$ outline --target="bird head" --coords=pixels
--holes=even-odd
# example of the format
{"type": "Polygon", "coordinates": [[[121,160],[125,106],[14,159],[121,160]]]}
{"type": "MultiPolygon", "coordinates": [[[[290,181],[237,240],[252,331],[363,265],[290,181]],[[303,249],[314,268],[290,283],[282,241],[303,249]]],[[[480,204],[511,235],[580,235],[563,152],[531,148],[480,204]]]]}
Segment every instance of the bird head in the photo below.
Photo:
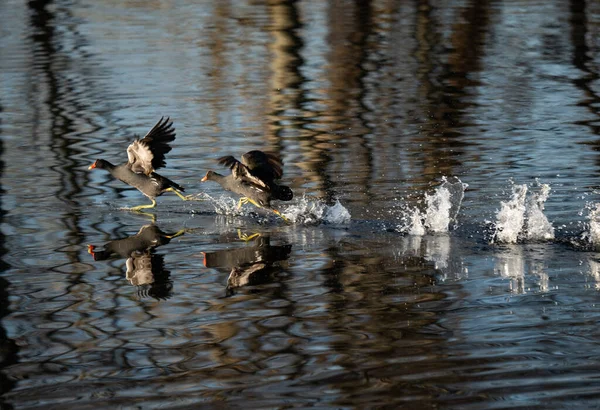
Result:
{"type": "Polygon", "coordinates": [[[214,171],[209,170],[206,174],[201,180],[201,182],[205,182],[209,180],[213,179],[214,173],[215,175],[214,171]]]}
{"type": "Polygon", "coordinates": [[[88,170],[96,169],[97,168],[101,169],[110,168],[109,166],[110,164],[105,160],[101,159],[97,159],[93,164],[88,167],[88,170]]]}

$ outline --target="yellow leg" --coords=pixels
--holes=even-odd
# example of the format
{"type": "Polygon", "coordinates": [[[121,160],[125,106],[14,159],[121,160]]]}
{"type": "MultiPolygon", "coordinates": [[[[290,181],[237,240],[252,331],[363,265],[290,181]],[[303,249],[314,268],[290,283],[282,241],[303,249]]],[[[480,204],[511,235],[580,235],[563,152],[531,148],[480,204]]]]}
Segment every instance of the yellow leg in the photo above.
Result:
{"type": "Polygon", "coordinates": [[[280,217],[287,223],[290,223],[289,219],[286,217],[279,211],[275,209],[272,209],[273,212],[280,217]]]}
{"type": "Polygon", "coordinates": [[[262,208],[262,206],[252,199],[247,197],[243,197],[239,200],[237,208],[238,207],[240,209],[243,204],[250,203],[259,208],[262,208]]]}
{"type": "Polygon", "coordinates": [[[185,201],[190,200],[192,199],[193,195],[183,196],[179,191],[172,187],[170,187],[165,190],[167,192],[172,192],[174,193],[183,200],[185,201]]]}
{"type": "MultiPolygon", "coordinates": [[[[238,203],[238,210],[243,204],[250,203],[254,205],[259,208],[264,208],[255,201],[250,198],[246,197],[241,197],[238,203]]],[[[271,209],[275,214],[282,218],[285,222],[289,223],[290,221],[279,211],[275,209],[271,209]]]]}
{"type": "Polygon", "coordinates": [[[185,233],[185,229],[184,229],[179,230],[179,231],[172,235],[165,235],[167,239],[172,239],[182,235],[185,233]]]}
{"type": "Polygon", "coordinates": [[[255,238],[260,236],[260,233],[255,233],[251,235],[247,235],[247,234],[241,232],[241,229],[238,229],[237,231],[239,239],[247,242],[255,238]]]}
{"type": "Polygon", "coordinates": [[[142,205],[130,208],[128,209],[134,211],[138,211],[144,209],[148,209],[155,208],[156,206],[156,202],[153,198],[152,200],[151,198],[152,204],[146,205],[142,205]]]}
{"type": "Polygon", "coordinates": [[[242,205],[243,205],[251,201],[249,198],[245,197],[241,197],[238,203],[237,207],[238,209],[242,207],[242,205]]]}

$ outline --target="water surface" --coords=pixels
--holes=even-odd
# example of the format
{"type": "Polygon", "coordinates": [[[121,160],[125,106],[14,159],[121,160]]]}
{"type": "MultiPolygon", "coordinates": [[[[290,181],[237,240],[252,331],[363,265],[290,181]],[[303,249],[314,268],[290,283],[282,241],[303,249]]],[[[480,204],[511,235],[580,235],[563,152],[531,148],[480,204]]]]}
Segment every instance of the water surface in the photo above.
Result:
{"type": "Polygon", "coordinates": [[[0,182],[2,186],[0,304],[0,409],[195,408],[203,404],[231,407],[410,408],[593,408],[600,397],[598,346],[600,270],[599,125],[600,5],[581,0],[540,2],[511,1],[409,2],[405,1],[193,2],[8,0],[0,4],[0,182]],[[167,193],[146,216],[121,209],[148,202],[139,192],[88,167],[97,157],[119,162],[134,134],[143,135],[162,115],[172,118],[178,134],[162,174],[182,184],[197,200],[184,202],[167,193]],[[293,202],[276,204],[294,222],[290,224],[250,205],[236,211],[234,196],[200,180],[222,155],[239,155],[254,148],[274,151],[285,161],[284,181],[296,192],[293,202]],[[133,246],[141,235],[153,245],[133,246]]]}

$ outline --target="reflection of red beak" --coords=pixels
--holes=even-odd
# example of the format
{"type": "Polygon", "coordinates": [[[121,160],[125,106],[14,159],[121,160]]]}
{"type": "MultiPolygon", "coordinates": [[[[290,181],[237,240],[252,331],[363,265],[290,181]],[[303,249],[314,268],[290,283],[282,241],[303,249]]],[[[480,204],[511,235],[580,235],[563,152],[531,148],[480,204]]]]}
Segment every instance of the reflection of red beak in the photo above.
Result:
{"type": "Polygon", "coordinates": [[[203,264],[206,268],[207,266],[206,254],[205,252],[201,252],[203,255],[203,264]]]}
{"type": "Polygon", "coordinates": [[[201,182],[204,182],[208,180],[208,172],[201,180],[201,182]]]}
{"type": "Polygon", "coordinates": [[[94,253],[95,246],[93,245],[88,245],[88,249],[87,252],[92,255],[95,261],[95,251],[94,253]]]}
{"type": "Polygon", "coordinates": [[[96,167],[96,162],[93,163],[93,164],[88,167],[88,170],[95,169],[96,167]]]}

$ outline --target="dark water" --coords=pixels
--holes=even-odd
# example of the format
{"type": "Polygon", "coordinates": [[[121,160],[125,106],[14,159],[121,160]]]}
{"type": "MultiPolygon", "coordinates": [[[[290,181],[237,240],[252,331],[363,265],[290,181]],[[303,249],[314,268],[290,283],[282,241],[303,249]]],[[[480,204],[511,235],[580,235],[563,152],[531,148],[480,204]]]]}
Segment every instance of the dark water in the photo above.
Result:
{"type": "Polygon", "coordinates": [[[600,396],[600,254],[595,250],[600,240],[600,117],[600,3],[591,1],[247,1],[6,1],[0,2],[0,138],[1,144],[0,409],[197,408],[206,405],[230,407],[405,408],[598,408],[600,396]],[[169,194],[158,198],[158,208],[146,216],[119,209],[148,202],[140,193],[87,166],[100,157],[119,162],[134,134],[144,134],[164,114],[172,117],[178,134],[162,174],[185,186],[199,200],[184,202],[169,194]],[[238,213],[233,197],[199,180],[221,155],[237,156],[254,148],[277,152],[285,162],[284,182],[293,188],[297,199],[279,207],[294,223],[288,224],[249,205],[238,213]]]}

